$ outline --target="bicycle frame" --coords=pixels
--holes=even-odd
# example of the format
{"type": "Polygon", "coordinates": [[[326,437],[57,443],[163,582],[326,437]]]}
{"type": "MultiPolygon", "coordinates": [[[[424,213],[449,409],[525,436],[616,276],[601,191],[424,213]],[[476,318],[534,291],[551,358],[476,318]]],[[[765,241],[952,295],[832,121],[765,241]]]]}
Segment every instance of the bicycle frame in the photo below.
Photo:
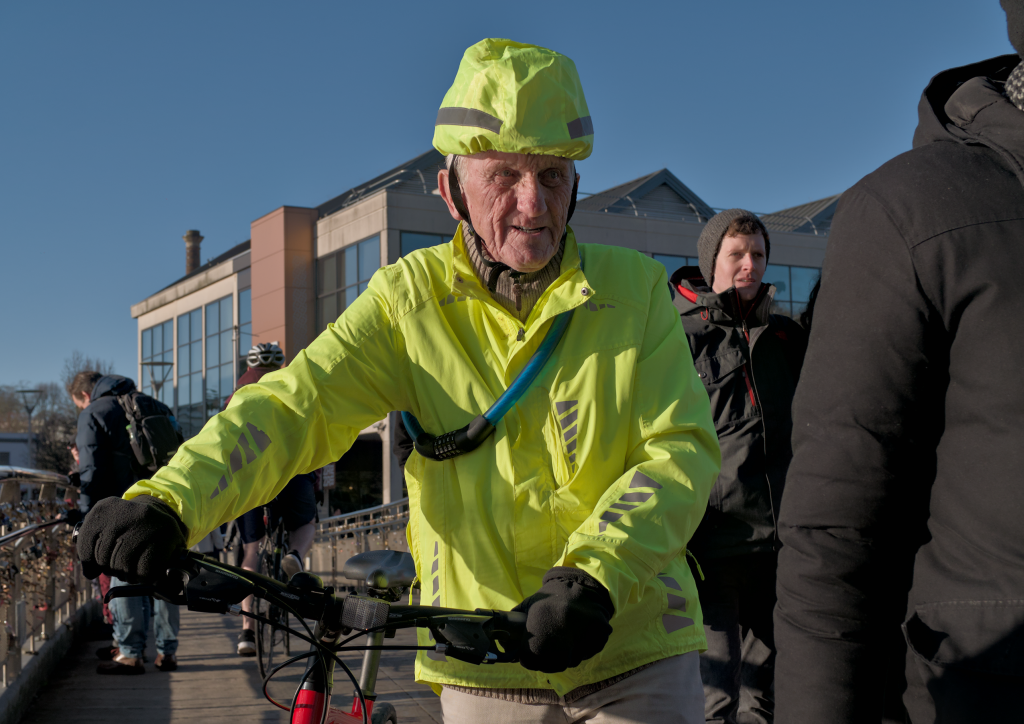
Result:
{"type": "MultiPolygon", "coordinates": [[[[350,724],[363,721],[362,707],[359,696],[354,696],[350,712],[330,705],[334,683],[333,678],[335,663],[333,658],[322,661],[315,657],[311,657],[306,670],[308,676],[296,692],[291,724],[320,724],[324,716],[324,706],[328,708],[326,724],[350,724]]],[[[374,690],[381,650],[366,650],[359,683],[366,706],[366,721],[372,717],[376,694],[374,690]]],[[[322,637],[319,623],[315,635],[322,643],[334,647],[340,638],[340,631],[322,637]]],[[[385,634],[381,631],[367,634],[367,645],[381,645],[385,634]]]]}

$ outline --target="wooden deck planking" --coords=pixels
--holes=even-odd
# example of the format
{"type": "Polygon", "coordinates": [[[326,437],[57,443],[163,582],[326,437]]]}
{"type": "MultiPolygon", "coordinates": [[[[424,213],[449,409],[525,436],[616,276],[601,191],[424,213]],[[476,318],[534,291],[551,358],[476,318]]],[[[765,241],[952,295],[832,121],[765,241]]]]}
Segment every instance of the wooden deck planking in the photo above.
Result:
{"type": "MultiPolygon", "coordinates": [[[[152,662],[156,655],[151,634],[145,676],[99,676],[95,671],[97,660],[94,652],[103,642],[78,642],[32,706],[21,724],[175,724],[205,720],[215,724],[287,724],[288,713],[272,706],[261,694],[262,683],[255,658],[243,658],[234,653],[241,622],[237,617],[181,611],[177,672],[157,672],[152,662]]],[[[440,701],[428,687],[413,683],[413,651],[384,652],[376,686],[380,701],[388,701],[397,708],[400,724],[440,724],[440,701]]],[[[340,667],[336,668],[334,704],[349,709],[352,686],[340,667]]],[[[360,651],[342,657],[358,677],[362,656],[360,651]]],[[[416,643],[411,631],[404,631],[386,643],[409,645],[416,643]]],[[[301,672],[300,667],[290,678],[296,682],[301,672]]],[[[281,690],[290,692],[294,684],[281,690]]]]}

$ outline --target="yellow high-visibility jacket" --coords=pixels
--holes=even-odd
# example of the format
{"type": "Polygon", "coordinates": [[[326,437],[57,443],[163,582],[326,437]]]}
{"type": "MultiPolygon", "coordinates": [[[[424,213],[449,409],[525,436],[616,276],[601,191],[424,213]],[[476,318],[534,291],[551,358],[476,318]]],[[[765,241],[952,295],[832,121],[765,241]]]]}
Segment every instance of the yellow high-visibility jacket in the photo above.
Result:
{"type": "Polygon", "coordinates": [[[564,337],[536,381],[476,451],[441,463],[413,454],[405,468],[411,505],[408,537],[421,582],[421,603],[445,607],[510,609],[538,589],[551,566],[575,566],[607,586],[614,604],[613,632],[604,652],[559,675],[528,671],[516,663],[482,667],[419,656],[415,677],[427,683],[502,688],[550,688],[561,694],[669,656],[706,648],[696,588],[684,549],[701,520],[722,461],[706,394],[694,368],[662,264],[629,249],[599,245],[578,246],[570,229],[558,277],[522,325],[494,301],[474,273],[460,231],[449,244],[416,251],[375,273],[367,290],[290,365],[238,390],[229,406],[179,449],[169,465],[127,491],[126,498],[148,493],[170,503],[188,528],[190,546],[216,527],[273,498],[290,478],[340,459],[362,429],[394,410],[408,410],[434,435],[460,428],[490,407],[535,353],[557,313],[576,309],[564,337]]]}

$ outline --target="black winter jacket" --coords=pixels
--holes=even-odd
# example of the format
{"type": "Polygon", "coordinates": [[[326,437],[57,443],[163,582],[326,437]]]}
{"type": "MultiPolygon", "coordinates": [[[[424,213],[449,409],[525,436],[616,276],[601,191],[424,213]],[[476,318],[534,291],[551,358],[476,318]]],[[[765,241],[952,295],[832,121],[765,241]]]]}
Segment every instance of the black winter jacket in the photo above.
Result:
{"type": "Polygon", "coordinates": [[[131,379],[117,375],[109,375],[99,379],[93,389],[89,406],[81,412],[78,418],[76,441],[79,453],[79,466],[82,494],[89,496],[91,507],[103,498],[122,495],[137,479],[133,466],[134,455],[131,448],[127,428],[128,422],[126,414],[117,401],[117,396],[127,394],[135,389],[135,384],[131,379]]]}
{"type": "Polygon", "coordinates": [[[704,518],[688,546],[698,558],[716,558],[774,550],[776,545],[776,516],[791,456],[791,405],[806,345],[806,332],[787,316],[769,314],[775,287],[764,283],[753,304],[742,309],[734,288],[718,294],[706,287],[698,267],[682,267],[673,274],[670,283],[687,337],[696,369],[708,393],[722,453],[722,470],[714,486],[704,518]]]}
{"type": "MultiPolygon", "coordinates": [[[[842,195],[832,228],[807,356],[794,404],[794,453],[781,510],[776,627],[776,718],[787,723],[879,722],[886,640],[905,619],[914,677],[927,671],[944,721],[1004,721],[1019,718],[1019,694],[1024,675],[1024,377],[1024,115],[1001,94],[1001,83],[1019,59],[1006,56],[936,75],[923,95],[913,150],[890,161],[842,195]],[[963,675],[1003,693],[961,698],[952,682],[963,675]],[[1015,699],[1017,713],[1005,720],[991,712],[1015,699]]],[[[913,722],[935,721],[934,705],[907,700],[913,722]]]]}

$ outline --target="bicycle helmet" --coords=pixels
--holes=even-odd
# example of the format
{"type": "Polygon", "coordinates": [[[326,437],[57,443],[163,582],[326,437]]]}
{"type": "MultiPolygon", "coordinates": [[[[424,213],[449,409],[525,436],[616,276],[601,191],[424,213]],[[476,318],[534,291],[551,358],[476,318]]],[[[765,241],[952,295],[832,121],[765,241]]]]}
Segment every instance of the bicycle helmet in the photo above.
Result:
{"type": "Polygon", "coordinates": [[[275,342],[269,343],[260,343],[253,346],[249,351],[247,357],[247,363],[249,368],[258,367],[269,367],[280,368],[284,362],[284,355],[282,350],[275,342]]]}

